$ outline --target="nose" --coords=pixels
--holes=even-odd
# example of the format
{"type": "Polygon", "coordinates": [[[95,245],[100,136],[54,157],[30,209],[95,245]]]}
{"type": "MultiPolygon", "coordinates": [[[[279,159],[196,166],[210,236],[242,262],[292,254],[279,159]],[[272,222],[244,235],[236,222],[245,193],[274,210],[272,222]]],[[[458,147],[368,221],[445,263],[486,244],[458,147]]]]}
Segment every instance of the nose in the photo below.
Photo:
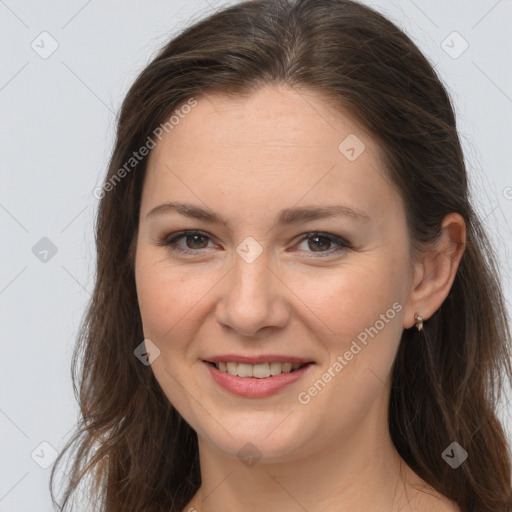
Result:
{"type": "Polygon", "coordinates": [[[249,337],[258,336],[267,328],[282,328],[287,324],[290,313],[290,307],[286,300],[286,286],[276,271],[270,268],[265,250],[255,261],[249,263],[237,255],[233,267],[223,281],[220,298],[215,311],[216,319],[221,326],[228,327],[240,334],[249,337]]]}

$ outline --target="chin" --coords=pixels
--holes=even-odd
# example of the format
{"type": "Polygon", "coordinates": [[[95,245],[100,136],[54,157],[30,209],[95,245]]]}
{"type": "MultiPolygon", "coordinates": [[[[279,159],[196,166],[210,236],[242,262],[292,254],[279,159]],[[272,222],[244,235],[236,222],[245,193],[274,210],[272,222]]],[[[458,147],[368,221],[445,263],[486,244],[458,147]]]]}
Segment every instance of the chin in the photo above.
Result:
{"type": "Polygon", "coordinates": [[[288,412],[279,415],[274,412],[267,414],[254,411],[250,413],[238,415],[228,421],[220,422],[222,426],[210,421],[201,428],[196,430],[203,439],[220,451],[228,455],[242,459],[246,457],[262,461],[275,462],[290,460],[302,453],[304,447],[313,437],[313,433],[309,432],[304,422],[296,421],[300,418],[287,418],[288,412]]]}

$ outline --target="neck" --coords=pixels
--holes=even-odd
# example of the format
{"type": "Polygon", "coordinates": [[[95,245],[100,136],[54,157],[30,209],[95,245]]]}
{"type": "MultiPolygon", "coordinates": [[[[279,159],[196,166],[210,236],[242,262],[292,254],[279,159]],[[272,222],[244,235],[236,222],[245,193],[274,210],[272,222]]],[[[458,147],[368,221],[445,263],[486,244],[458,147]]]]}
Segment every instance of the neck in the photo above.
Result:
{"type": "Polygon", "coordinates": [[[322,450],[314,450],[310,455],[305,447],[296,457],[288,455],[286,460],[270,461],[263,458],[251,467],[245,465],[237,458],[222,452],[203,439],[199,438],[199,446],[202,481],[201,489],[184,511],[195,509],[199,512],[217,512],[223,510],[243,510],[260,511],[277,510],[319,512],[357,512],[407,510],[423,510],[415,507],[409,508],[412,503],[419,504],[425,491],[418,490],[422,482],[402,460],[393,445],[386,427],[384,432],[375,428],[376,422],[367,422],[349,436],[340,436],[337,445],[330,444],[322,450]]]}

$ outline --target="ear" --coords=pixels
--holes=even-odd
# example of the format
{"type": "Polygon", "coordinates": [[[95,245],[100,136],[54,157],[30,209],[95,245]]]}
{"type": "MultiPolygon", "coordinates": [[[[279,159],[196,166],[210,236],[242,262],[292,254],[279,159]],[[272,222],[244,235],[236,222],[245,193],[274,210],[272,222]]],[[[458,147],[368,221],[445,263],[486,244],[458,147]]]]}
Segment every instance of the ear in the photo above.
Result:
{"type": "Polygon", "coordinates": [[[410,290],[405,307],[403,327],[407,329],[415,325],[415,314],[420,314],[425,321],[432,316],[441,305],[447,296],[451,288],[466,245],[466,226],[463,218],[458,213],[450,213],[444,217],[442,224],[442,235],[439,241],[433,245],[431,249],[422,255],[420,262],[416,264],[410,290]]]}

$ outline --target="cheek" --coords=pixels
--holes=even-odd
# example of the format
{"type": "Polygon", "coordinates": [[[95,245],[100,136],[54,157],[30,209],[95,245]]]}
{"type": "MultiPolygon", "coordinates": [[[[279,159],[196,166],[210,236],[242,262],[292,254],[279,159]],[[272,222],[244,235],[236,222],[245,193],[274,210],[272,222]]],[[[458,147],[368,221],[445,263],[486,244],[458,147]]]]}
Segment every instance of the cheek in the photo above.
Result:
{"type": "Polygon", "coordinates": [[[175,326],[190,308],[191,294],[186,291],[190,289],[180,278],[173,278],[169,275],[146,268],[144,272],[138,273],[137,284],[137,292],[145,336],[158,340],[162,340],[173,330],[175,326]]]}
{"type": "MultiPolygon", "coordinates": [[[[317,280],[305,279],[303,291],[306,305],[322,322],[316,335],[327,349],[328,357],[316,377],[306,384],[303,390],[314,401],[316,409],[325,411],[325,423],[339,426],[339,417],[352,418],[351,422],[356,425],[364,411],[368,411],[376,399],[380,399],[385,389],[383,385],[389,377],[399,344],[402,328],[401,283],[382,259],[380,264],[374,260],[371,264],[351,265],[332,273],[328,278],[317,280]],[[325,387],[319,381],[326,383],[325,387]]],[[[337,428],[333,427],[333,436],[337,428]]]]}
{"type": "MultiPolygon", "coordinates": [[[[307,307],[321,322],[316,335],[321,341],[329,355],[323,370],[326,371],[340,356],[342,367],[338,366],[337,375],[344,375],[344,379],[334,379],[347,391],[366,388],[368,398],[379,390],[379,382],[386,380],[391,370],[399,343],[402,330],[402,283],[391,267],[391,261],[384,258],[378,260],[369,258],[367,262],[349,265],[331,272],[329,276],[320,276],[316,279],[303,279],[303,300],[307,307]],[[373,382],[377,387],[372,391],[369,382],[373,382]]],[[[340,402],[350,401],[351,391],[346,398],[339,398],[340,402]]],[[[318,321],[313,319],[316,326],[318,321]]]]}
{"type": "Polygon", "coordinates": [[[307,277],[301,280],[300,286],[302,303],[322,322],[330,338],[338,337],[344,340],[348,337],[353,336],[366,327],[374,324],[393,304],[401,299],[400,290],[394,277],[385,266],[374,261],[368,261],[368,264],[353,265],[340,268],[333,272],[319,273],[312,279],[307,277]]]}
{"type": "Polygon", "coordinates": [[[191,325],[197,325],[198,317],[200,313],[202,304],[208,293],[218,280],[217,274],[212,272],[192,272],[188,269],[172,266],[161,259],[145,262],[141,258],[140,265],[136,267],[136,282],[138,299],[144,330],[145,336],[156,341],[159,339],[164,349],[168,340],[173,339],[178,341],[183,338],[183,332],[191,325]]]}

